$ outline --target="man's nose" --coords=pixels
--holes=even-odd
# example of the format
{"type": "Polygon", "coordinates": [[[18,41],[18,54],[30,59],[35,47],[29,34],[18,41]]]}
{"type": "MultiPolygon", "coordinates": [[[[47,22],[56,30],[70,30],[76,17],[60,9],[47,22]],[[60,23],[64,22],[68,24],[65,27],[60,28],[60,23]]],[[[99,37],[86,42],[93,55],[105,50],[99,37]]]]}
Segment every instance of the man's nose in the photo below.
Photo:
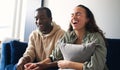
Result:
{"type": "Polygon", "coordinates": [[[42,24],[42,22],[39,18],[38,20],[36,20],[37,25],[38,24],[42,24]]]}

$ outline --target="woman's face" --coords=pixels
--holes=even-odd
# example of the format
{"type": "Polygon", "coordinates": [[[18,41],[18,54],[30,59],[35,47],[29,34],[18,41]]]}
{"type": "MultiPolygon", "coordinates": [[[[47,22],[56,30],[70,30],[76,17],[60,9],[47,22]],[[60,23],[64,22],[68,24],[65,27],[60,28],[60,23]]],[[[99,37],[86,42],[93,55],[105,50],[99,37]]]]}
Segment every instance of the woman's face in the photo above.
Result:
{"type": "Polygon", "coordinates": [[[85,26],[88,21],[88,18],[86,16],[86,10],[84,8],[80,7],[75,7],[71,16],[71,24],[74,30],[78,30],[85,29],[85,26]]]}

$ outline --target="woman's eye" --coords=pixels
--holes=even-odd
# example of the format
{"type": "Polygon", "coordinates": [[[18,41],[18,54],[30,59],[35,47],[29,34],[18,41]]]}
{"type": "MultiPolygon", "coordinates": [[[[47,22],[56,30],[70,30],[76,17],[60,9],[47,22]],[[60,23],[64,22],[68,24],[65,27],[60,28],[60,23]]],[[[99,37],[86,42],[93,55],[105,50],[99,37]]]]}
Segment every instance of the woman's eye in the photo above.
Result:
{"type": "Polygon", "coordinates": [[[79,16],[82,14],[80,13],[75,14],[78,16],[79,16]]]}

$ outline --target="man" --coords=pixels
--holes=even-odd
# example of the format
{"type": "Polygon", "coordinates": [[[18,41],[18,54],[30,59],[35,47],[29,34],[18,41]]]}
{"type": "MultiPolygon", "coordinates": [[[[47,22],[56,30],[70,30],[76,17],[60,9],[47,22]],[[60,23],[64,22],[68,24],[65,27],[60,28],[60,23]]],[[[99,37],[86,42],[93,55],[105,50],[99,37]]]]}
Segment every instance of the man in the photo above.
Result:
{"type": "Polygon", "coordinates": [[[65,31],[61,29],[60,26],[59,26],[53,22],[52,21],[52,16],[51,12],[48,8],[44,7],[40,7],[42,8],[38,8],[36,11],[36,15],[35,16],[36,22],[35,22],[37,26],[38,29],[37,29],[30,34],[28,46],[23,56],[24,57],[21,57],[17,65],[17,70],[22,70],[24,69],[24,65],[30,62],[33,62],[35,60],[38,62],[43,60],[48,57],[49,57],[49,56],[52,52],[52,51],[55,47],[57,40],[61,38],[63,36],[64,32],[65,31]]]}

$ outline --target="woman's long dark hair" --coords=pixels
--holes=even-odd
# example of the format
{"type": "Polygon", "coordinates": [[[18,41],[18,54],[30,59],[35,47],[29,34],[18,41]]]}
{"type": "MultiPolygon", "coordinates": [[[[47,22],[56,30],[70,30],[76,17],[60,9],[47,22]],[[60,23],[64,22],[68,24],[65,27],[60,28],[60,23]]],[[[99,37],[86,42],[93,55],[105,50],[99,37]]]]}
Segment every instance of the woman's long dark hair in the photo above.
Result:
{"type": "MultiPolygon", "coordinates": [[[[86,31],[93,33],[95,32],[99,32],[102,36],[105,40],[105,38],[103,32],[96,24],[96,21],[95,21],[93,13],[89,10],[91,9],[89,9],[83,5],[79,5],[76,7],[81,7],[85,9],[86,11],[86,16],[89,20],[86,25],[85,27],[86,31]]],[[[71,25],[71,23],[68,30],[69,31],[71,31],[69,32],[73,31],[73,29],[71,25]]]]}

